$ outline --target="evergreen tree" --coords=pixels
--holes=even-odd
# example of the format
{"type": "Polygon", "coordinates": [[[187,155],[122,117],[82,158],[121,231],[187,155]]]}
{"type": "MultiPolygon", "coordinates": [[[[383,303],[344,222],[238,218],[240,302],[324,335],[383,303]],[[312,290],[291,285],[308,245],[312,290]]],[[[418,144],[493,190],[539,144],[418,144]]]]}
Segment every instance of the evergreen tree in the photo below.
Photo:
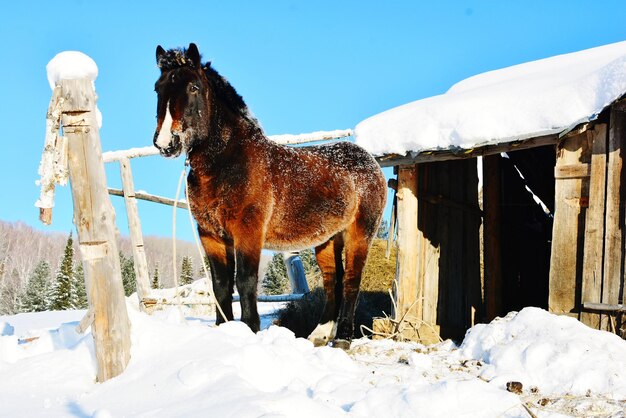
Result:
{"type": "Polygon", "coordinates": [[[72,233],[70,233],[58,271],[56,273],[56,278],[51,290],[50,297],[50,302],[49,309],[54,310],[60,310],[75,309],[77,304],[77,298],[76,289],[73,271],[73,256],[74,254],[72,233]]]}
{"type": "Polygon", "coordinates": [[[273,295],[282,294],[286,292],[289,287],[289,282],[284,261],[283,253],[278,253],[278,252],[273,255],[272,259],[269,263],[263,282],[263,290],[266,295],[273,295]]]}
{"type": "Polygon", "coordinates": [[[191,257],[185,255],[182,259],[181,271],[180,276],[180,285],[186,285],[190,284],[194,281],[193,276],[193,266],[191,257]]]}
{"type": "Polygon", "coordinates": [[[13,269],[10,275],[6,275],[0,278],[0,315],[11,315],[17,313],[19,309],[19,298],[21,291],[21,279],[17,269],[13,269]]]}
{"type": "MultiPolygon", "coordinates": [[[[282,253],[275,253],[272,259],[269,263],[262,285],[263,292],[268,295],[282,294],[291,292],[290,285],[285,265],[284,256],[282,253]]],[[[315,254],[312,249],[301,250],[299,255],[302,263],[307,280],[310,289],[320,285],[322,278],[321,272],[317,264],[315,254]]]]}
{"type": "Polygon", "coordinates": [[[300,256],[305,272],[307,279],[312,276],[321,275],[321,272],[317,263],[316,257],[314,251],[311,249],[305,249],[300,252],[300,256]]]}
{"type": "Polygon", "coordinates": [[[77,299],[76,306],[77,309],[84,309],[88,308],[88,301],[86,292],[85,281],[83,266],[82,262],[79,262],[75,265],[73,273],[77,299]]]}
{"type": "Polygon", "coordinates": [[[385,219],[383,219],[378,229],[376,238],[381,239],[387,239],[389,235],[390,231],[390,227],[389,222],[385,219]]]}
{"type": "Polygon", "coordinates": [[[206,266],[207,271],[205,275],[205,272],[204,267],[201,263],[198,268],[197,277],[204,279],[206,278],[206,274],[208,274],[209,281],[211,278],[211,272],[210,261],[208,257],[209,256],[204,256],[204,262],[206,266]]]}
{"type": "Polygon", "coordinates": [[[122,252],[119,253],[120,261],[121,273],[125,295],[128,296],[135,292],[136,288],[136,276],[134,266],[134,261],[132,257],[128,258],[124,256],[122,252]]]}
{"type": "Polygon", "coordinates": [[[158,289],[162,288],[160,281],[159,273],[159,269],[158,262],[155,266],[151,285],[152,289],[158,289]]]}
{"type": "Polygon", "coordinates": [[[36,266],[29,278],[24,292],[20,295],[19,306],[19,310],[22,312],[38,312],[45,311],[47,307],[47,302],[48,290],[50,282],[51,270],[49,263],[43,259],[36,266]]]}

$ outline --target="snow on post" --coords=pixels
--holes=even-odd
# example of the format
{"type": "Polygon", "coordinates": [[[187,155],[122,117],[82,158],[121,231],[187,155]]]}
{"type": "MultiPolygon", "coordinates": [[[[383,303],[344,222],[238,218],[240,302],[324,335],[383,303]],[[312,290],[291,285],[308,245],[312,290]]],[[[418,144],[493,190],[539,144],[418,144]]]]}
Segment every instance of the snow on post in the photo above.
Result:
{"type": "MultiPolygon", "coordinates": [[[[68,176],[67,165],[67,142],[59,133],[61,114],[64,98],[60,93],[59,81],[64,80],[85,78],[90,79],[95,90],[94,82],[98,74],[97,64],[88,56],[81,52],[75,51],[65,51],[56,55],[46,66],[48,81],[53,92],[46,118],[46,129],[44,149],[38,172],[41,178],[36,182],[41,188],[40,196],[34,205],[40,208],[40,220],[47,225],[51,224],[52,218],[52,209],[54,205],[54,194],[55,184],[66,185],[68,176]]],[[[99,117],[99,125],[101,125],[101,117],[99,117]]]]}
{"type": "MultiPolygon", "coordinates": [[[[88,317],[94,316],[91,325],[97,364],[97,381],[102,382],[123,373],[130,358],[130,337],[129,322],[123,290],[116,238],[115,213],[108,195],[98,127],[99,123],[94,84],[98,71],[95,62],[83,53],[68,50],[55,56],[47,66],[48,79],[53,90],[53,111],[49,112],[50,128],[46,136],[46,145],[40,169],[43,201],[38,203],[51,209],[55,177],[54,172],[67,172],[71,180],[75,224],[77,229],[80,252],[83,263],[90,307],[88,317]],[[58,134],[60,126],[66,139],[61,140],[58,134]]],[[[89,321],[81,321],[84,329],[89,321]]]]}

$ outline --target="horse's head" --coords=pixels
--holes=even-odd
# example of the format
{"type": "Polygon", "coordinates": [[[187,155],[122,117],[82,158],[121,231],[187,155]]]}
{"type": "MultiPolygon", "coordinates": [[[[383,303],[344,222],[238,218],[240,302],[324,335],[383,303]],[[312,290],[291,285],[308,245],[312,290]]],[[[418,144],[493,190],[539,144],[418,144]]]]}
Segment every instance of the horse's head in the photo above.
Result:
{"type": "Polygon", "coordinates": [[[184,151],[188,152],[197,138],[207,135],[207,126],[206,119],[209,113],[209,104],[208,95],[209,85],[203,71],[199,53],[195,44],[191,43],[187,49],[174,49],[166,51],[159,45],[156,50],[156,58],[161,74],[155,85],[155,90],[158,96],[157,109],[157,126],[153,141],[163,157],[177,157],[184,151]]]}

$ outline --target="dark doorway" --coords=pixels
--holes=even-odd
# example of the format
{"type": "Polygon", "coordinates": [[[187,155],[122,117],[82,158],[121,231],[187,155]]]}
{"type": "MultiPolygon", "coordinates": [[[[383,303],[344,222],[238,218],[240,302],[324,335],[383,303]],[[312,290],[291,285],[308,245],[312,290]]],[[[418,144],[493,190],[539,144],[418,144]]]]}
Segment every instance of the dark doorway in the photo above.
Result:
{"type": "Polygon", "coordinates": [[[555,184],[554,177],[554,169],[556,158],[554,147],[547,146],[511,152],[501,158],[501,209],[502,305],[503,311],[519,310],[528,305],[548,309],[549,277],[555,184]],[[543,207],[537,200],[541,200],[543,207]]]}

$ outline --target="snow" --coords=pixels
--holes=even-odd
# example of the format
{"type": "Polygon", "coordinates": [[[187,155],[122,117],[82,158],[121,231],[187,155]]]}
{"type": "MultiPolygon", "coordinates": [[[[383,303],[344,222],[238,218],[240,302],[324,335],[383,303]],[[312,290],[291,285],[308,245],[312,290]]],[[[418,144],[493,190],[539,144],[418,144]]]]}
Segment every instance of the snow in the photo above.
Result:
{"type": "MultiPolygon", "coordinates": [[[[357,339],[349,352],[327,347],[315,348],[308,340],[297,338],[286,329],[272,325],[255,335],[242,322],[230,322],[214,328],[212,320],[201,317],[182,318],[176,308],[157,312],[151,316],[138,312],[130,296],[128,305],[132,328],[131,361],[122,375],[100,384],[94,382],[96,364],[91,334],[79,335],[74,329],[84,311],[34,313],[0,317],[0,328],[5,330],[0,338],[0,402],[3,416],[68,416],[103,417],[131,416],[308,417],[529,417],[522,404],[527,404],[538,417],[577,416],[626,416],[626,342],[609,333],[590,329],[571,318],[553,315],[537,308],[528,308],[491,323],[473,326],[459,348],[449,341],[428,347],[415,343],[357,339]],[[523,383],[523,392],[520,396],[504,389],[510,380],[523,383]]],[[[276,308],[259,304],[268,313],[276,308]]]]}
{"type": "MultiPolygon", "coordinates": [[[[87,55],[79,51],[63,51],[54,56],[46,65],[47,77],[50,87],[53,91],[58,81],[65,79],[69,80],[74,79],[86,78],[91,80],[95,92],[95,80],[98,75],[98,68],[94,60],[87,55]]],[[[95,110],[98,127],[102,128],[102,115],[96,104],[95,110]]]]}
{"type": "MultiPolygon", "coordinates": [[[[292,145],[313,142],[324,141],[334,139],[344,138],[353,135],[352,129],[345,129],[343,130],[320,131],[298,134],[288,134],[272,135],[268,136],[269,139],[280,144],[287,145],[292,145]]],[[[118,161],[125,158],[133,158],[146,156],[159,155],[159,149],[153,146],[147,146],[145,147],[139,147],[122,150],[103,152],[103,158],[104,162],[118,161]]]]}
{"type": "Polygon", "coordinates": [[[476,325],[467,335],[461,347],[461,352],[465,357],[480,360],[487,364],[481,372],[481,376],[495,385],[504,385],[507,381],[516,380],[529,387],[533,386],[546,393],[565,392],[570,394],[583,396],[589,391],[593,393],[610,393],[618,399],[626,399],[626,342],[614,334],[594,331],[573,318],[555,316],[537,308],[526,308],[518,314],[514,314],[488,324],[476,325]],[[539,328],[530,324],[542,324],[539,328]]]}
{"type": "Polygon", "coordinates": [[[626,93],[626,41],[568,54],[556,56],[481,74],[457,83],[444,94],[409,103],[371,117],[359,123],[355,129],[356,143],[376,155],[447,149],[469,149],[479,146],[530,138],[553,133],[566,133],[578,124],[592,120],[606,107],[626,93]]]}
{"type": "Polygon", "coordinates": [[[63,79],[73,79],[88,78],[94,82],[98,75],[98,68],[94,60],[87,55],[79,51],[63,51],[54,56],[46,66],[48,82],[52,90],[58,82],[63,79]]]}
{"type": "Polygon", "coordinates": [[[287,145],[299,144],[311,142],[325,141],[327,140],[343,138],[354,135],[352,129],[342,129],[344,130],[321,131],[317,131],[309,133],[295,134],[282,134],[269,136],[269,139],[280,144],[287,145]]]}

